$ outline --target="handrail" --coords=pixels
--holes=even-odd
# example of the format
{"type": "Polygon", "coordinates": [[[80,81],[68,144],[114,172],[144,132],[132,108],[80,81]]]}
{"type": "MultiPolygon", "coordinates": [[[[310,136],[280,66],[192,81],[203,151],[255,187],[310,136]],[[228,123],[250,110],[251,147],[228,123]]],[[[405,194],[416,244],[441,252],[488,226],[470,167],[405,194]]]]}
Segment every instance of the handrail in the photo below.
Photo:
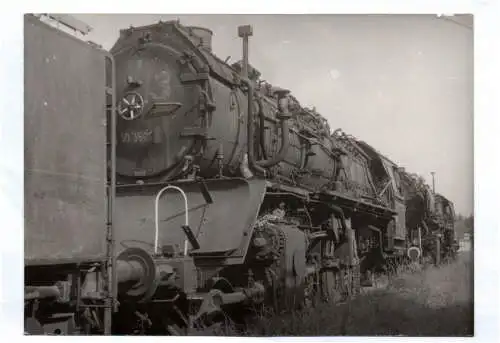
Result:
{"type": "MultiPolygon", "coordinates": [[[[174,189],[181,193],[182,197],[183,196],[185,208],[185,225],[189,227],[188,216],[188,204],[187,197],[185,193],[180,187],[174,186],[169,185],[161,189],[158,193],[155,200],[155,238],[154,251],[155,255],[157,254],[158,246],[159,227],[158,224],[159,220],[158,215],[159,200],[164,191],[170,189],[174,189]]],[[[187,245],[188,241],[187,242],[187,238],[184,242],[184,256],[186,256],[188,247],[187,245]]]]}

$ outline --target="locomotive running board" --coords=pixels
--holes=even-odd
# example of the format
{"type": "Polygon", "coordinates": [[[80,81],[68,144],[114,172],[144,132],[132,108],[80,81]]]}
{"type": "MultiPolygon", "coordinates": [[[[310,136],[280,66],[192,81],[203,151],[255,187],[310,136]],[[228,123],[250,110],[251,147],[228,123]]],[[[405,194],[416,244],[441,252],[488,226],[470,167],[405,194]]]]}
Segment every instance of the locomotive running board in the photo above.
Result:
{"type": "Polygon", "coordinates": [[[317,193],[310,197],[319,200],[329,201],[333,201],[337,203],[337,205],[345,209],[363,212],[383,217],[391,217],[397,214],[397,212],[391,208],[371,203],[366,201],[362,199],[358,199],[350,197],[344,194],[332,191],[326,191],[323,193],[317,193]]]}
{"type": "Polygon", "coordinates": [[[360,211],[383,217],[391,217],[397,213],[397,212],[387,207],[371,203],[361,199],[357,199],[341,193],[333,191],[316,192],[302,188],[284,185],[284,184],[267,181],[266,184],[268,188],[278,191],[288,192],[302,198],[306,201],[315,200],[330,202],[334,202],[343,209],[347,209],[360,211]]]}

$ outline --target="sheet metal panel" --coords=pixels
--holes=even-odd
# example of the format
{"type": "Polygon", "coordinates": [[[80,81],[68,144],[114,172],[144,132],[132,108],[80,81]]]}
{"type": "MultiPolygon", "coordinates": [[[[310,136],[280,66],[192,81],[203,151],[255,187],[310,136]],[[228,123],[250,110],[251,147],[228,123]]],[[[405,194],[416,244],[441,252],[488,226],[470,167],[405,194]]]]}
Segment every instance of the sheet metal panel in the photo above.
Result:
{"type": "MultiPolygon", "coordinates": [[[[219,180],[207,180],[206,185],[213,200],[212,204],[207,205],[197,184],[175,184],[186,193],[188,201],[189,224],[201,247],[195,255],[214,254],[222,255],[231,252],[239,256],[244,255],[266,190],[264,180],[223,179],[219,180]]],[[[166,185],[157,185],[149,185],[117,188],[115,220],[116,232],[116,253],[120,253],[125,248],[139,242],[142,248],[149,249],[154,248],[155,228],[155,199],[157,194],[166,185]]],[[[159,242],[159,246],[173,244],[182,252],[185,236],[181,228],[184,223],[185,208],[183,199],[177,191],[167,190],[159,200],[159,242]]]]}
{"type": "Polygon", "coordinates": [[[106,180],[106,92],[106,53],[95,48],[90,45],[39,21],[36,17],[26,15],[24,40],[25,108],[25,261],[27,265],[96,260],[104,260],[106,255],[106,221],[107,215],[106,180]]]}

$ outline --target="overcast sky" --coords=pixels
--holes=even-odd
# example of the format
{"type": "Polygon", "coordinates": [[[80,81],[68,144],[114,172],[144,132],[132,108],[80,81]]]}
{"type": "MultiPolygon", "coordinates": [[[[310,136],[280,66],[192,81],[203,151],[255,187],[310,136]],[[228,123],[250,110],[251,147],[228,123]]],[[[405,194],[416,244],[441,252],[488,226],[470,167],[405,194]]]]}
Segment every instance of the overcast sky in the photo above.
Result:
{"type": "Polygon", "coordinates": [[[223,59],[231,55],[231,63],[241,57],[241,42],[237,35],[237,25],[253,24],[254,35],[250,42],[250,63],[262,73],[262,78],[280,87],[290,89],[303,105],[314,107],[328,119],[332,129],[339,128],[365,141],[407,170],[421,174],[432,185],[430,171],[436,171],[436,190],[454,201],[457,212],[469,215],[473,210],[473,30],[430,15],[231,15],[92,15],[74,15],[95,29],[87,38],[109,49],[117,39],[119,29],[149,24],[162,20],[180,19],[183,24],[209,27],[214,33],[213,52],[223,59]]]}

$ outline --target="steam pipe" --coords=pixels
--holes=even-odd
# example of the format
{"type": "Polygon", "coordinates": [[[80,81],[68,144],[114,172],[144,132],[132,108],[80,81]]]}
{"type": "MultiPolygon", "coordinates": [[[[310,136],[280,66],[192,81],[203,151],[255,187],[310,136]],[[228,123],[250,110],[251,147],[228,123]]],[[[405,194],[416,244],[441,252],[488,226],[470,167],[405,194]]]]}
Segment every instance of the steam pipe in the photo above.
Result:
{"type": "MultiPolygon", "coordinates": [[[[238,27],[238,34],[243,40],[243,56],[240,79],[243,84],[247,86],[248,90],[247,126],[247,138],[248,160],[250,167],[257,172],[266,176],[266,170],[263,168],[274,166],[283,160],[287,152],[289,145],[289,133],[288,120],[290,117],[288,111],[288,103],[286,97],[287,91],[278,91],[278,105],[280,113],[279,118],[281,122],[282,136],[282,145],[279,153],[274,159],[255,161],[254,150],[253,104],[254,102],[254,87],[252,83],[248,78],[248,44],[249,38],[253,33],[252,27],[249,25],[238,27]]],[[[264,117],[262,102],[259,102],[259,114],[261,117],[261,125],[264,117]]],[[[262,124],[260,129],[263,130],[262,124]]]]}
{"type": "Polygon", "coordinates": [[[259,140],[260,138],[260,144],[262,152],[264,159],[267,159],[265,140],[265,115],[263,109],[263,103],[261,98],[256,98],[259,107],[260,131],[260,135],[259,140]]]}
{"type": "Polygon", "coordinates": [[[426,234],[430,232],[429,228],[425,222],[426,221],[422,221],[421,223],[425,230],[425,232],[426,234]]]}
{"type": "Polygon", "coordinates": [[[253,84],[248,78],[248,46],[249,36],[253,36],[253,31],[250,25],[238,27],[238,34],[243,40],[243,58],[240,78],[242,83],[248,88],[247,109],[247,139],[248,159],[249,167],[256,172],[261,174],[265,177],[267,173],[265,169],[259,166],[254,159],[254,139],[253,116],[254,90],[253,84]]]}
{"type": "Polygon", "coordinates": [[[248,158],[248,154],[244,154],[243,159],[240,165],[240,171],[244,178],[247,179],[248,179],[254,176],[253,175],[249,168],[248,158]]]}
{"type": "Polygon", "coordinates": [[[257,164],[254,157],[254,144],[253,111],[253,107],[254,91],[253,86],[250,81],[246,78],[241,77],[241,81],[248,89],[247,114],[247,141],[248,161],[250,168],[259,173],[265,176],[267,174],[266,170],[257,164]]]}
{"type": "MultiPolygon", "coordinates": [[[[278,116],[280,120],[281,126],[282,137],[281,148],[277,156],[272,159],[260,160],[256,162],[258,166],[265,167],[270,167],[275,165],[283,161],[288,151],[289,145],[289,129],[288,120],[290,117],[288,110],[288,102],[284,91],[277,94],[279,97],[278,102],[279,114],[278,116]]],[[[261,99],[258,99],[259,105],[259,113],[261,120],[261,125],[264,121],[264,113],[261,99]]],[[[263,140],[263,132],[264,128],[261,127],[262,132],[261,135],[261,140],[263,140]]]]}

